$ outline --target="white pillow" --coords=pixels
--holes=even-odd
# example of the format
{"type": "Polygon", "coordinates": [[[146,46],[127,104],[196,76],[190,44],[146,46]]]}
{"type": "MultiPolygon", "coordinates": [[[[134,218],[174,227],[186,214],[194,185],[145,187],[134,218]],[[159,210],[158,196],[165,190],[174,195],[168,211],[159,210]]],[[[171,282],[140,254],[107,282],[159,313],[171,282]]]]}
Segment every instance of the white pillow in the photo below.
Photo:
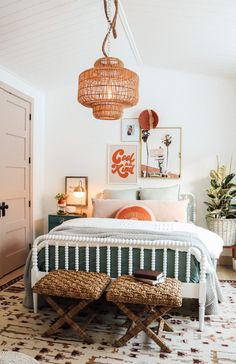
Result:
{"type": "Polygon", "coordinates": [[[129,200],[137,200],[139,196],[139,189],[135,188],[137,189],[129,189],[119,190],[109,189],[105,189],[103,193],[103,198],[106,199],[110,199],[129,200]]]}
{"type": "Polygon", "coordinates": [[[93,202],[93,212],[92,216],[94,217],[101,218],[114,218],[117,212],[123,207],[129,204],[134,204],[138,200],[130,200],[110,199],[94,199],[93,202]]]}
{"type": "Polygon", "coordinates": [[[145,206],[151,209],[157,221],[164,221],[187,222],[187,210],[188,202],[187,200],[175,201],[166,201],[144,200],[134,200],[130,201],[111,199],[94,199],[93,212],[93,217],[102,218],[115,218],[117,212],[122,208],[126,206],[131,205],[145,206]]]}
{"type": "Polygon", "coordinates": [[[149,200],[168,201],[178,201],[179,199],[179,194],[180,186],[179,184],[177,185],[170,186],[166,187],[150,188],[142,188],[139,193],[141,201],[142,200],[149,200]]]}

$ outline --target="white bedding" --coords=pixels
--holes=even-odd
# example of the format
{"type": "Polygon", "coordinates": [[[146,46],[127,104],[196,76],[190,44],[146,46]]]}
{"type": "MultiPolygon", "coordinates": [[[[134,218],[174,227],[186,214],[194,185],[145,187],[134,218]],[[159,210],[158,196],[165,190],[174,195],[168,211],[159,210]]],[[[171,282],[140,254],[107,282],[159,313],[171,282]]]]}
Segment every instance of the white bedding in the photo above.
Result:
{"type": "MultiPolygon", "coordinates": [[[[97,227],[107,229],[118,229],[120,228],[129,230],[136,229],[145,231],[160,232],[168,231],[169,232],[176,232],[174,231],[191,233],[198,237],[199,239],[204,245],[208,251],[211,258],[214,259],[218,259],[223,249],[224,242],[220,236],[206,229],[197,226],[191,223],[167,222],[147,221],[127,220],[107,218],[79,218],[66,221],[61,225],[67,226],[88,227],[97,227]]],[[[199,261],[200,258],[199,251],[191,251],[199,261]]]]}

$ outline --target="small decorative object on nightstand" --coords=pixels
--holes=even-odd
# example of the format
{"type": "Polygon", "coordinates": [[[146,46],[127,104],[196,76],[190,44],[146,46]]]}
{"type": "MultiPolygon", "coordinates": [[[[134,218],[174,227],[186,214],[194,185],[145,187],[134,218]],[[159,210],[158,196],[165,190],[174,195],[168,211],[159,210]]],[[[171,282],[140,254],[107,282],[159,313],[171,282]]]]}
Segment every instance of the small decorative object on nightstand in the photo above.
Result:
{"type": "Polygon", "coordinates": [[[85,213],[83,213],[83,215],[72,214],[68,214],[62,215],[61,216],[57,214],[52,214],[48,215],[48,231],[49,231],[57,226],[61,224],[65,221],[67,221],[71,219],[80,218],[87,218],[87,214],[85,213]]]}
{"type": "Polygon", "coordinates": [[[57,212],[59,215],[63,215],[66,214],[66,201],[68,196],[67,193],[57,193],[57,196],[56,194],[55,199],[57,199],[57,212]]]}

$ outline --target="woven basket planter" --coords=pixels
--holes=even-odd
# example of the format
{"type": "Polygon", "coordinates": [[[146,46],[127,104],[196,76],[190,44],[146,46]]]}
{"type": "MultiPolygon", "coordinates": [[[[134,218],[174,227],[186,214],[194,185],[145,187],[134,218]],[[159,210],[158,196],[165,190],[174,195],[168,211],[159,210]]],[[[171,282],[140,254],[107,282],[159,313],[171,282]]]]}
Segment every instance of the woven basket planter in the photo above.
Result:
{"type": "Polygon", "coordinates": [[[216,233],[220,236],[221,236],[224,241],[224,246],[231,246],[236,244],[236,218],[234,219],[229,219],[215,218],[208,216],[206,217],[207,225],[208,229],[216,233]]]}

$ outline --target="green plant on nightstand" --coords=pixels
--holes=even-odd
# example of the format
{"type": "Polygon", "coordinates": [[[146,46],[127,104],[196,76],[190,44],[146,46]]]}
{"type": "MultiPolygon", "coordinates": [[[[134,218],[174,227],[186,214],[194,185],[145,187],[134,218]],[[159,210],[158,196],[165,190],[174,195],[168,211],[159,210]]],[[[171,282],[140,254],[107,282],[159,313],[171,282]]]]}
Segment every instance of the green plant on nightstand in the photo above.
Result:
{"type": "Polygon", "coordinates": [[[211,201],[204,202],[207,206],[207,213],[206,217],[207,225],[209,230],[213,231],[222,237],[224,241],[224,245],[230,246],[236,244],[236,210],[232,208],[231,204],[232,200],[236,195],[236,184],[232,182],[236,173],[227,173],[227,168],[225,165],[219,166],[218,163],[217,169],[210,172],[210,186],[207,190],[207,194],[211,201]]]}
{"type": "Polygon", "coordinates": [[[68,195],[67,193],[57,193],[55,197],[55,198],[57,201],[57,214],[66,214],[66,202],[68,195]]]}

